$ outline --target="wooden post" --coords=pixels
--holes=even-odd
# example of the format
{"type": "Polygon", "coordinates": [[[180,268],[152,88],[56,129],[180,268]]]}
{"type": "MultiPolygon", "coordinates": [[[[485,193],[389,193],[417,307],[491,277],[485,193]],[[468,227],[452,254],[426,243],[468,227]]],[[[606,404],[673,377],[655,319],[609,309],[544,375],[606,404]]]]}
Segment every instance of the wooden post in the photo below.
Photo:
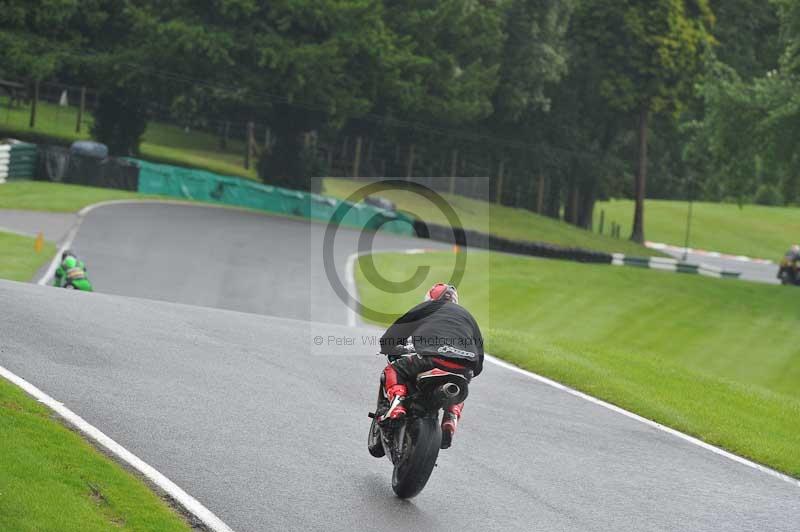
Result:
{"type": "Polygon", "coordinates": [[[543,214],[544,205],[545,185],[545,179],[543,174],[539,174],[538,184],[537,203],[536,212],[539,214],[543,214]]]}
{"type": "Polygon", "coordinates": [[[39,91],[40,83],[38,79],[34,81],[34,93],[33,98],[31,104],[31,108],[29,124],[30,129],[35,127],[36,119],[37,106],[39,97],[39,91]]]}
{"type": "Polygon", "coordinates": [[[409,179],[413,176],[414,161],[415,155],[415,145],[411,144],[409,148],[406,171],[406,178],[409,179]]]}
{"type": "Polygon", "coordinates": [[[449,193],[452,194],[455,192],[455,180],[457,171],[458,153],[458,149],[453,149],[451,159],[451,167],[449,185],[449,193]]]}
{"type": "Polygon", "coordinates": [[[254,123],[251,121],[247,123],[247,136],[245,150],[244,169],[250,169],[251,163],[252,151],[254,140],[254,123]]]}
{"type": "Polygon", "coordinates": [[[362,136],[356,137],[355,155],[353,163],[352,170],[353,178],[358,179],[360,175],[360,164],[362,145],[362,136]]]}
{"type": "Polygon", "coordinates": [[[599,224],[599,234],[603,235],[604,227],[604,221],[605,215],[604,210],[601,210],[599,224]]]}
{"type": "Polygon", "coordinates": [[[80,133],[82,124],[82,120],[85,109],[86,97],[86,87],[81,87],[80,103],[79,106],[76,123],[76,133],[80,133]]]}
{"type": "Polygon", "coordinates": [[[502,193],[504,174],[504,159],[501,159],[499,165],[497,181],[496,188],[496,196],[495,200],[497,204],[501,204],[502,197],[502,193]]]}

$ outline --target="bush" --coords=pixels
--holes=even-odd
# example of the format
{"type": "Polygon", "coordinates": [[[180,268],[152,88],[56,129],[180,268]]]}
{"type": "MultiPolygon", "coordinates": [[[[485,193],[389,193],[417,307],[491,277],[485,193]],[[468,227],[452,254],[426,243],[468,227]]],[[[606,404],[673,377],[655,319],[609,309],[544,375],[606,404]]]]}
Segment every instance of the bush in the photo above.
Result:
{"type": "Polygon", "coordinates": [[[784,204],[782,193],[775,185],[763,184],[758,187],[754,197],[754,203],[767,206],[779,206],[784,204]]]}
{"type": "Polygon", "coordinates": [[[258,161],[258,174],[261,180],[266,184],[279,187],[319,193],[321,186],[321,179],[313,179],[324,177],[326,172],[325,164],[317,155],[315,150],[306,148],[298,139],[283,139],[279,137],[274,147],[270,150],[263,153],[258,161]]]}
{"type": "Polygon", "coordinates": [[[138,155],[140,142],[147,125],[146,102],[138,90],[124,87],[111,87],[98,95],[98,106],[94,113],[94,123],[91,129],[91,134],[94,139],[107,145],[111,154],[119,156],[133,156],[138,155]]]}

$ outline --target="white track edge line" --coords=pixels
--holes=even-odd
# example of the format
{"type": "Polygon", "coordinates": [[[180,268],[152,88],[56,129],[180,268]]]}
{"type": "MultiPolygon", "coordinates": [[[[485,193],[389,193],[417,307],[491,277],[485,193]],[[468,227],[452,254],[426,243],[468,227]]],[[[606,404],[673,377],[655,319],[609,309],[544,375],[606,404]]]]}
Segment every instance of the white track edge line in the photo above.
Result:
{"type": "Polygon", "coordinates": [[[57,401],[29,382],[13,373],[4,367],[0,365],[0,375],[26,392],[37,400],[51,409],[86,436],[109,451],[118,458],[133,468],[166,493],[185,509],[214,531],[219,532],[233,532],[233,530],[201,503],[195,499],[157,470],[123,447],[111,438],[73,412],[62,403],[57,401]]]}
{"type": "Polygon", "coordinates": [[[345,274],[347,286],[348,297],[348,301],[346,305],[347,309],[347,323],[348,327],[356,327],[358,323],[357,313],[353,307],[356,302],[355,295],[356,291],[356,287],[354,271],[354,264],[356,259],[360,256],[362,252],[356,252],[348,256],[346,263],[345,274]]]}
{"type": "MultiPolygon", "coordinates": [[[[524,369],[485,353],[485,359],[496,365],[525,376],[579,398],[585,400],[688,442],[723,457],[766,474],[800,488],[800,480],[725,450],[694,437],[622,408],[538,374],[524,369]]],[[[358,252],[348,257],[348,274],[352,274],[352,262],[360,255],[366,254],[368,252],[358,252]]],[[[348,279],[348,285],[355,288],[355,279],[351,275],[348,279]]],[[[350,314],[347,321],[350,326],[355,326],[355,312],[348,308],[353,315],[354,324],[350,325],[350,314]]],[[[418,253],[418,250],[405,250],[406,253],[418,253]]]]}
{"type": "Polygon", "coordinates": [[[793,485],[800,487],[800,480],[732,453],[677,430],[664,425],[582,392],[548,378],[518,367],[505,361],[498,359],[487,353],[486,359],[497,365],[526,376],[546,385],[553,387],[590,402],[669,434],[721,456],[764,473],[793,485]]]}

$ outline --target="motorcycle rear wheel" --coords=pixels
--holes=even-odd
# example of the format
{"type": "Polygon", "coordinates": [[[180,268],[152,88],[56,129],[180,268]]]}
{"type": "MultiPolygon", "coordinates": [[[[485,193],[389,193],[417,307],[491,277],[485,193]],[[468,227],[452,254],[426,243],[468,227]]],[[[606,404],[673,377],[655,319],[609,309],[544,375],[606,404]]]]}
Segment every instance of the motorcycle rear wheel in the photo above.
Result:
{"type": "Polygon", "coordinates": [[[441,430],[437,417],[424,417],[409,420],[406,429],[406,442],[404,455],[394,467],[392,482],[392,487],[397,496],[405,499],[414,497],[422,491],[430,477],[437,460],[441,442],[441,430]]]}

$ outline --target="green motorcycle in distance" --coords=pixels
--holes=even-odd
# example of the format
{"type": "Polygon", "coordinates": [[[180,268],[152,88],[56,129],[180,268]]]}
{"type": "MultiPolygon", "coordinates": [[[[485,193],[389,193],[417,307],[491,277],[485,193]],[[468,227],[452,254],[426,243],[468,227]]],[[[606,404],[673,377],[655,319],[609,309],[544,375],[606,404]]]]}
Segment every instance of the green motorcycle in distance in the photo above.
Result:
{"type": "Polygon", "coordinates": [[[87,276],[85,263],[79,259],[73,252],[67,250],[62,253],[62,261],[55,273],[54,286],[70,289],[92,292],[93,287],[87,276]]]}

